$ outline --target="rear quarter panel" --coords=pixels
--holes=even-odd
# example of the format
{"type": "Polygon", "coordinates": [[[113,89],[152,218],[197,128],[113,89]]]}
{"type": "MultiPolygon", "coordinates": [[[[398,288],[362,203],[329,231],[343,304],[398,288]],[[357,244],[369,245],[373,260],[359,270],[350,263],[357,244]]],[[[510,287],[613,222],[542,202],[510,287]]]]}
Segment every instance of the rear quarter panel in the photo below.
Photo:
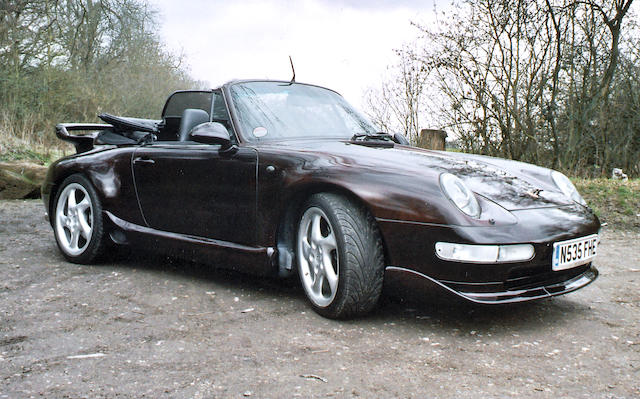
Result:
{"type": "Polygon", "coordinates": [[[120,218],[135,224],[144,224],[141,215],[135,191],[131,168],[131,159],[134,149],[133,147],[124,147],[120,148],[99,148],[87,153],[78,154],[58,160],[50,166],[47,177],[43,186],[43,196],[48,197],[48,211],[51,216],[56,195],[64,179],[73,174],[82,174],[90,180],[97,192],[101,202],[103,210],[109,211],[120,218]]]}

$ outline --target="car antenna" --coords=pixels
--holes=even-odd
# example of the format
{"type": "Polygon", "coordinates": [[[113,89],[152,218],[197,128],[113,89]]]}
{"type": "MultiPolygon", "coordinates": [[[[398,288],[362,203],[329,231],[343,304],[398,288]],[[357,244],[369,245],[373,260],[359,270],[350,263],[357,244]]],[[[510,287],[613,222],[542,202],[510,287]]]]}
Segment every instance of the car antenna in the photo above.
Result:
{"type": "Polygon", "coordinates": [[[290,82],[290,85],[294,83],[295,83],[295,69],[293,63],[292,58],[293,57],[289,56],[291,66],[293,74],[293,76],[290,82]]]}

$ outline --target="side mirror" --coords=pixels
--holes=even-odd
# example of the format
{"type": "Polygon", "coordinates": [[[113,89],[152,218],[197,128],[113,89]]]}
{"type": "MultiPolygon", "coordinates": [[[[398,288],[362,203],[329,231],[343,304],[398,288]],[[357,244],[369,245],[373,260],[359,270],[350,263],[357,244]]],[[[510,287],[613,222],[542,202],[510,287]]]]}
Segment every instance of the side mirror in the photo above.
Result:
{"type": "Polygon", "coordinates": [[[203,123],[196,126],[191,130],[190,135],[191,140],[199,143],[221,145],[221,150],[225,151],[231,148],[233,145],[231,141],[231,136],[225,126],[217,122],[206,122],[208,123],[203,123]]]}

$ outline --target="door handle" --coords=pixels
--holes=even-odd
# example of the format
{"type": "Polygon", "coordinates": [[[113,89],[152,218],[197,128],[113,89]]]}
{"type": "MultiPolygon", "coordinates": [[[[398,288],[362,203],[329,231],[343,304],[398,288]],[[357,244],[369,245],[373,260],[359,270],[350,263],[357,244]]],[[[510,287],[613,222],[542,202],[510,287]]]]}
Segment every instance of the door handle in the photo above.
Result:
{"type": "Polygon", "coordinates": [[[136,157],[133,162],[136,163],[154,164],[155,164],[155,161],[152,159],[140,157],[136,157]]]}

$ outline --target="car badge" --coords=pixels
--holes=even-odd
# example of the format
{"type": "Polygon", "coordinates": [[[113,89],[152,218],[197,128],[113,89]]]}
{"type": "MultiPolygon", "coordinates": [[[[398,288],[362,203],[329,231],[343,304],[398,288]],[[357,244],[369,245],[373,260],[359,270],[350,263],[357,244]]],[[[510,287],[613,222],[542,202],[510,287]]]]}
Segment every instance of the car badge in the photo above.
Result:
{"type": "Polygon", "coordinates": [[[544,190],[540,189],[533,189],[531,190],[526,192],[526,196],[527,195],[534,199],[539,199],[540,197],[540,195],[539,194],[544,190]]]}

